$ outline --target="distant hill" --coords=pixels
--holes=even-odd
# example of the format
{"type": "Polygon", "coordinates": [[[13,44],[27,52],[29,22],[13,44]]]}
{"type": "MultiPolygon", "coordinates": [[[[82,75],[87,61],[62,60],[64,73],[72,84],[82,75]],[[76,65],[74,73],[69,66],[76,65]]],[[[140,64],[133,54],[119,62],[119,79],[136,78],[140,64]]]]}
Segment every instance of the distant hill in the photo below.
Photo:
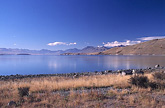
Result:
{"type": "Polygon", "coordinates": [[[60,51],[61,52],[60,53],[59,52],[59,51],[54,51],[49,50],[45,49],[40,50],[36,50],[22,49],[14,49],[8,48],[10,49],[4,48],[0,48],[0,54],[2,55],[11,54],[18,55],[22,54],[31,55],[57,55],[58,53],[61,54],[62,53],[64,53],[60,51]]]}
{"type": "Polygon", "coordinates": [[[144,42],[134,45],[127,46],[123,47],[118,47],[112,48],[108,50],[100,52],[93,53],[87,54],[90,55],[165,55],[165,38],[161,39],[156,39],[144,42]]]}
{"type": "Polygon", "coordinates": [[[102,46],[104,47],[98,47],[88,46],[84,48],[77,53],[86,53],[99,52],[104,51],[109,49],[109,48],[102,46]]]}
{"type": "Polygon", "coordinates": [[[77,53],[82,50],[75,48],[72,49],[68,49],[63,52],[66,53],[77,53]]]}
{"type": "Polygon", "coordinates": [[[67,52],[65,51],[66,52],[60,55],[86,55],[87,53],[102,52],[102,51],[106,51],[106,50],[111,49],[103,46],[103,47],[94,47],[94,46],[88,46],[80,50],[77,50],[77,52],[75,50],[72,51],[71,49],[70,52],[67,52]],[[74,52],[73,52],[74,51],[74,52]]]}

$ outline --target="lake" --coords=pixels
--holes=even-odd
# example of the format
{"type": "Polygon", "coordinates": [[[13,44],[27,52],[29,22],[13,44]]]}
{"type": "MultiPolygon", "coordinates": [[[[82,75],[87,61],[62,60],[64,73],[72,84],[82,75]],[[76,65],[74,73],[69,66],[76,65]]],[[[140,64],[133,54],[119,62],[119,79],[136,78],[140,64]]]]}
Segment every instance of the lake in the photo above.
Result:
{"type": "Polygon", "coordinates": [[[20,74],[24,75],[33,74],[49,74],[62,73],[81,72],[89,72],[100,71],[109,70],[128,69],[138,69],[142,68],[153,67],[157,64],[160,64],[161,66],[165,66],[165,56],[130,56],[114,55],[86,56],[61,56],[35,55],[1,55],[0,58],[0,75],[11,75],[20,74]]]}

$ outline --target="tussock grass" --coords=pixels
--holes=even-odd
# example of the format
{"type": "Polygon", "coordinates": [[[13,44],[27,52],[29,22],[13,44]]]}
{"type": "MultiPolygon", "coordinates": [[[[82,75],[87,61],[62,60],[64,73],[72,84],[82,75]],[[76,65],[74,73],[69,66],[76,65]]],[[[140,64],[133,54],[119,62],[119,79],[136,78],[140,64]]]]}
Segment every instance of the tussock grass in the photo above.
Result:
{"type": "Polygon", "coordinates": [[[0,102],[3,103],[7,104],[10,100],[17,101],[19,101],[20,97],[19,93],[18,88],[24,88],[29,87],[29,95],[36,92],[49,92],[59,90],[65,90],[79,88],[85,87],[89,88],[96,87],[105,87],[109,86],[120,87],[126,87],[130,86],[130,85],[127,80],[131,77],[129,76],[111,75],[98,75],[96,76],[87,76],[76,78],[58,77],[49,77],[33,78],[29,79],[31,78],[20,79],[13,81],[14,80],[4,81],[0,81],[0,102]]]}
{"type": "MultiPolygon", "coordinates": [[[[130,85],[129,80],[132,76],[110,75],[96,75],[94,76],[83,76],[78,78],[58,77],[54,76],[50,77],[28,78],[13,80],[4,81],[0,81],[0,107],[6,107],[8,102],[13,101],[17,102],[17,107],[25,108],[29,108],[33,107],[38,108],[44,107],[49,108],[58,107],[56,108],[73,107],[81,107],[79,106],[88,107],[102,107],[109,102],[114,107],[121,107],[119,106],[118,105],[124,105],[124,107],[126,107],[130,105],[134,106],[138,106],[139,105],[143,107],[154,107],[158,105],[162,106],[163,104],[162,103],[157,101],[156,98],[151,97],[149,93],[153,92],[152,91],[151,87],[145,88],[140,88],[136,86],[130,85]],[[109,90],[108,90],[106,94],[104,94],[96,89],[98,87],[110,87],[110,86],[114,88],[109,90]],[[65,91],[65,90],[70,93],[68,95],[60,94],[60,92],[54,92],[57,91],[65,91]],[[27,88],[29,88],[27,93],[24,94],[23,90],[27,88]],[[78,89],[83,92],[76,92],[75,89],[78,89]],[[112,99],[114,103],[112,103],[107,99],[112,99]],[[90,88],[86,93],[85,88],[90,88]],[[122,91],[119,90],[122,89],[122,91]],[[151,104],[148,103],[151,102],[151,104]]],[[[143,75],[145,76],[150,80],[148,81],[156,82],[156,79],[154,78],[152,74],[147,74],[143,75]]],[[[165,94],[165,90],[164,89],[160,89],[156,95],[160,95],[165,94]]]]}
{"type": "Polygon", "coordinates": [[[123,87],[121,88],[130,86],[129,82],[128,84],[128,78],[129,80],[130,76],[110,75],[100,75],[98,76],[86,76],[78,78],[69,78],[61,77],[61,79],[60,79],[57,77],[41,78],[21,80],[13,81],[9,81],[5,83],[2,81],[0,81],[1,86],[0,89],[5,89],[16,90],[17,88],[26,87],[30,87],[30,92],[44,91],[61,90],[65,90],[73,88],[88,87],[104,87],[108,86],[123,87]]]}
{"type": "Polygon", "coordinates": [[[160,107],[164,105],[164,102],[161,102],[159,101],[155,98],[151,96],[144,92],[145,93],[139,93],[135,95],[132,95],[128,96],[126,100],[127,100],[130,105],[134,105],[137,106],[141,105],[141,107],[148,108],[153,108],[160,107]]]}

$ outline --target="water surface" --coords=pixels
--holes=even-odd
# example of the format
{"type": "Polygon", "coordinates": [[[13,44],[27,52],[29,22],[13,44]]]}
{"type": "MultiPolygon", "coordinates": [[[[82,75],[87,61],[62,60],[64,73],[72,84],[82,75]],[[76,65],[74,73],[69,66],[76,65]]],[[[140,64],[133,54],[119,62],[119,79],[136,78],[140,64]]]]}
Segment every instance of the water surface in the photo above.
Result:
{"type": "Polygon", "coordinates": [[[141,68],[153,67],[154,65],[159,64],[162,66],[165,66],[165,56],[123,56],[117,55],[111,56],[113,55],[107,56],[108,55],[102,56],[46,56],[28,55],[4,55],[0,56],[0,75],[7,75],[24,74],[22,75],[29,74],[49,74],[62,73],[81,72],[91,72],[95,71],[112,70],[124,69],[141,68]]]}

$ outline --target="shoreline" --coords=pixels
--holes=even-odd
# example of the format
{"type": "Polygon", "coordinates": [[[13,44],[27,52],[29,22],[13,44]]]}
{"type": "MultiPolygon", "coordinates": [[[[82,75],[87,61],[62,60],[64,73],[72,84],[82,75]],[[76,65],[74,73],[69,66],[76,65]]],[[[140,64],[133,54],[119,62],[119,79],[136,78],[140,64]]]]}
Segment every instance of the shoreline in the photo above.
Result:
{"type": "Polygon", "coordinates": [[[61,77],[74,78],[78,78],[83,76],[87,76],[102,75],[111,75],[109,74],[124,75],[122,76],[127,75],[132,75],[137,74],[135,75],[147,73],[158,72],[165,72],[165,67],[161,67],[158,65],[154,66],[156,67],[150,67],[143,69],[129,69],[113,70],[115,71],[111,70],[99,71],[89,72],[85,72],[67,73],[57,74],[59,73],[55,74],[35,74],[23,75],[19,74],[11,75],[0,75],[0,81],[5,81],[19,79],[28,78],[32,78],[47,77],[54,77],[52,76],[61,77]]]}

